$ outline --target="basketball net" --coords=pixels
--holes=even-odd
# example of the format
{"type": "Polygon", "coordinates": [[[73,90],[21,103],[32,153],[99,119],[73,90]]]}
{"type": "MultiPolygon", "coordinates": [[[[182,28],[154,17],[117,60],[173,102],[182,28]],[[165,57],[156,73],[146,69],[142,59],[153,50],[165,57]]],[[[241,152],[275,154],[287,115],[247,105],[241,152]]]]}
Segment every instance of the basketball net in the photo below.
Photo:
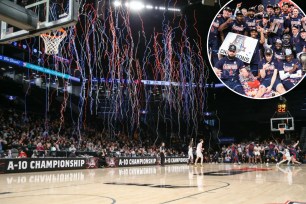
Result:
{"type": "Polygon", "coordinates": [[[285,130],[285,128],[279,128],[280,134],[284,134],[285,130]]]}
{"type": "Polygon", "coordinates": [[[39,36],[43,39],[45,46],[45,54],[50,55],[54,55],[58,54],[59,49],[59,45],[62,40],[67,36],[67,32],[63,29],[62,28],[54,32],[50,31],[50,33],[44,33],[39,36]]]}

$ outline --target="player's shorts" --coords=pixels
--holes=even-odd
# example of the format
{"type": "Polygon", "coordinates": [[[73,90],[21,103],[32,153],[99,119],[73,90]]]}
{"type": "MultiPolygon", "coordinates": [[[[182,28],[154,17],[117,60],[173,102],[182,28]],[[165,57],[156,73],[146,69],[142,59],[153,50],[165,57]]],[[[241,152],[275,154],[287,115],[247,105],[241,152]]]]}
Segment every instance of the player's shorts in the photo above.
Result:
{"type": "MultiPolygon", "coordinates": [[[[268,85],[269,87],[271,83],[271,78],[266,78],[268,79],[263,79],[263,82],[262,80],[261,85],[264,85],[267,89],[268,85]]],[[[275,79],[275,81],[272,87],[272,90],[276,91],[276,88],[278,84],[282,84],[280,80],[279,79],[275,79]]]]}
{"type": "Polygon", "coordinates": [[[202,152],[196,152],[197,157],[203,158],[203,156],[202,152]]]}
{"type": "Polygon", "coordinates": [[[249,157],[254,157],[254,152],[253,151],[249,151],[249,157]]]}
{"type": "Polygon", "coordinates": [[[260,156],[260,152],[254,152],[255,157],[256,156],[260,156]]]}

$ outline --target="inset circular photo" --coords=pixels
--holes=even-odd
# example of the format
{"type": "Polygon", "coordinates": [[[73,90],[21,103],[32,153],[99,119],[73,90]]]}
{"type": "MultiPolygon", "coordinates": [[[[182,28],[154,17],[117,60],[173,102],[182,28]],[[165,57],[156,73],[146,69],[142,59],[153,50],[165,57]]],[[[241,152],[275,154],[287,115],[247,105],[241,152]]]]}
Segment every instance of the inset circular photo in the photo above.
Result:
{"type": "Polygon", "coordinates": [[[240,95],[253,99],[267,99],[276,97],[284,94],[291,90],[302,81],[305,76],[306,70],[306,19],[305,14],[295,2],[287,0],[275,1],[277,4],[268,4],[268,1],[259,1],[233,0],[228,3],[218,12],[210,26],[207,42],[207,51],[209,54],[210,63],[215,74],[227,88],[240,95]],[[267,2],[266,4],[261,2],[267,2]]]}

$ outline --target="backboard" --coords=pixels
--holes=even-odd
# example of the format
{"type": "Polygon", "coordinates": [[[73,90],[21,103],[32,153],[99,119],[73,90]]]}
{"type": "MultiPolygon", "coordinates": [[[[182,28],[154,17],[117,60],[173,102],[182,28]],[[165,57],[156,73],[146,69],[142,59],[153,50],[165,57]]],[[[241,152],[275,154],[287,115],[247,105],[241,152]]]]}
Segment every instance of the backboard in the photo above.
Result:
{"type": "Polygon", "coordinates": [[[294,118],[292,117],[284,117],[282,118],[273,118],[269,119],[271,120],[271,131],[280,131],[280,128],[285,128],[286,131],[293,131],[294,129],[294,118]]]}
{"type": "Polygon", "coordinates": [[[78,22],[79,0],[28,0],[16,1],[16,5],[8,0],[4,0],[0,3],[7,3],[5,4],[1,5],[2,9],[0,9],[0,22],[1,30],[0,43],[12,43],[10,42],[21,40],[32,37],[37,36],[48,31],[53,31],[62,28],[66,28],[74,25],[78,22]],[[22,22],[25,17],[30,25],[28,26],[22,26],[23,23],[17,23],[22,22]]]}

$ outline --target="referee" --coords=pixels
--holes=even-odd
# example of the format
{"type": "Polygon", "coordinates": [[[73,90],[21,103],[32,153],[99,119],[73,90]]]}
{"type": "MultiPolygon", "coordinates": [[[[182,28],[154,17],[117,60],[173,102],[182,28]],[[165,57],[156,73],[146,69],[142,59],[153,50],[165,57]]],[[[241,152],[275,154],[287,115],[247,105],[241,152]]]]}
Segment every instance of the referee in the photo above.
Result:
{"type": "Polygon", "coordinates": [[[160,148],[160,152],[161,166],[165,166],[165,144],[166,143],[162,142],[160,148]]]}

